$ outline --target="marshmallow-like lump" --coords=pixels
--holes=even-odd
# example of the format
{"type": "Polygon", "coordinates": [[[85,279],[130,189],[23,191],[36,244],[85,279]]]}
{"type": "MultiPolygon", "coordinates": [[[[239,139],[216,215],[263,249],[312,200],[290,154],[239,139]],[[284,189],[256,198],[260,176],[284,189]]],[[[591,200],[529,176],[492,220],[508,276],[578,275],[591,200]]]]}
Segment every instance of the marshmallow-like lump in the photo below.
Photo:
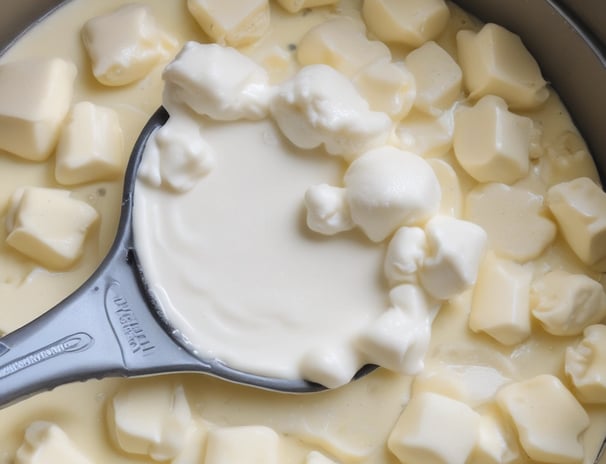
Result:
{"type": "Polygon", "coordinates": [[[453,145],[455,155],[462,167],[474,178],[480,182],[499,182],[510,184],[526,176],[529,170],[529,154],[532,125],[532,119],[509,112],[506,101],[499,97],[488,95],[479,100],[474,106],[469,108],[459,107],[455,113],[455,127],[453,145]]]}
{"type": "Polygon", "coordinates": [[[447,397],[433,393],[427,392],[412,397],[399,418],[388,439],[388,449],[403,463],[446,464],[456,464],[465,463],[471,454],[477,439],[480,425],[480,415],[465,404],[447,397]]]}
{"type": "Polygon", "coordinates": [[[334,4],[338,2],[338,0],[276,0],[280,5],[290,13],[296,13],[304,9],[330,5],[334,4]]]}
{"type": "Polygon", "coordinates": [[[382,41],[400,43],[413,47],[419,47],[424,43],[437,37],[446,26],[450,15],[449,9],[444,0],[364,0],[362,11],[364,21],[371,32],[382,41]]]}
{"type": "Polygon", "coordinates": [[[416,84],[416,97],[413,105],[421,111],[434,116],[449,108],[460,95],[462,82],[462,72],[456,61],[439,45],[435,42],[429,41],[408,54],[405,59],[405,64],[414,77],[416,84]]]}
{"type": "Polygon", "coordinates": [[[305,353],[299,365],[299,370],[302,378],[322,385],[328,388],[336,388],[344,385],[350,382],[358,370],[364,363],[358,353],[353,350],[350,344],[341,344],[339,345],[327,345],[318,346],[305,353]]]}
{"type": "Polygon", "coordinates": [[[606,194],[595,182],[588,178],[580,178],[558,184],[550,188],[547,195],[547,201],[549,208],[555,217],[560,230],[569,246],[583,262],[594,269],[602,272],[606,271],[606,194]]]}
{"type": "Polygon", "coordinates": [[[572,382],[575,396],[583,403],[606,404],[606,325],[602,324],[588,326],[584,331],[583,337],[577,345],[568,347],[565,356],[565,372],[572,382]]]}
{"type": "Polygon", "coordinates": [[[187,0],[187,6],[189,11],[206,34],[218,44],[237,47],[249,44],[258,40],[268,31],[270,24],[270,17],[269,0],[187,0]]]}
{"type": "Polygon", "coordinates": [[[72,464],[91,464],[94,462],[85,455],[59,426],[53,423],[44,421],[37,421],[30,424],[25,431],[24,443],[17,449],[14,464],[47,464],[51,463],[72,464]]]}
{"type": "Polygon", "coordinates": [[[447,216],[438,215],[429,220],[425,226],[428,252],[419,273],[419,278],[422,285],[427,292],[436,299],[447,300],[465,290],[475,283],[486,246],[486,233],[481,227],[471,222],[447,216]]]}
{"type": "Polygon", "coordinates": [[[517,431],[521,445],[530,458],[539,462],[547,462],[555,464],[569,464],[582,462],[584,451],[580,438],[581,433],[589,426],[589,418],[582,406],[558,378],[552,375],[541,375],[503,387],[497,394],[496,401],[503,413],[510,418],[517,431]]]}
{"type": "Polygon", "coordinates": [[[50,156],[58,140],[63,122],[69,111],[73,90],[74,81],[77,71],[73,63],[57,58],[31,58],[25,60],[3,63],[0,67],[0,149],[5,150],[25,159],[35,161],[44,161],[50,156]]]}
{"type": "Polygon", "coordinates": [[[304,199],[307,212],[307,224],[310,229],[316,232],[326,235],[333,235],[340,232],[352,229],[355,225],[352,220],[346,196],[346,190],[342,188],[331,186],[327,184],[321,184],[310,187],[306,192],[304,199]]]}
{"type": "Polygon", "coordinates": [[[401,282],[407,282],[414,283],[417,279],[416,273],[421,267],[427,252],[427,242],[425,232],[421,227],[401,227],[396,232],[391,239],[387,248],[384,264],[384,273],[390,283],[401,282]]]}
{"type": "Polygon", "coordinates": [[[271,93],[267,71],[248,57],[233,48],[214,44],[203,44],[191,41],[186,43],[174,60],[165,67],[163,75],[167,88],[164,95],[163,102],[170,113],[172,104],[185,104],[195,112],[219,121],[229,121],[241,119],[257,120],[266,117],[271,97],[271,93]]]}
{"type": "Polygon", "coordinates": [[[530,299],[530,285],[532,277],[531,270],[513,261],[498,258],[493,252],[488,252],[485,257],[480,267],[479,275],[473,291],[472,305],[469,320],[469,326],[475,332],[484,332],[499,342],[505,345],[513,345],[521,342],[531,334],[530,299]]]}
{"type": "Polygon", "coordinates": [[[6,243],[29,258],[50,269],[65,269],[75,263],[82,254],[84,241],[89,230],[99,217],[98,212],[86,202],[71,197],[68,190],[33,187],[24,187],[16,190],[12,195],[6,220],[7,235],[6,243]]]}
{"type": "Polygon", "coordinates": [[[115,179],[122,173],[125,159],[123,135],[118,116],[113,109],[97,105],[90,102],[79,102],[73,107],[62,131],[56,151],[55,176],[58,182],[64,185],[71,185],[81,183],[115,179]]]}
{"type": "Polygon", "coordinates": [[[298,148],[311,149],[323,145],[329,154],[348,157],[359,154],[385,143],[390,134],[392,122],[387,114],[370,110],[367,102],[359,94],[349,79],[329,66],[322,64],[304,66],[293,78],[280,86],[271,104],[271,113],[283,134],[298,148]]]}
{"type": "Polygon", "coordinates": [[[239,426],[235,427],[218,428],[210,430],[208,434],[204,464],[278,464],[279,436],[274,430],[264,426],[239,426]]]}
{"type": "Polygon", "coordinates": [[[172,386],[166,383],[147,383],[145,384],[130,384],[120,389],[109,402],[108,417],[109,428],[115,442],[121,450],[130,453],[149,456],[155,460],[168,460],[176,457],[185,445],[189,429],[192,425],[192,416],[184,390],[181,385],[172,386]]]}
{"type": "Polygon", "coordinates": [[[129,84],[145,77],[159,63],[170,58],[178,46],[177,41],[161,30],[158,26],[152,11],[147,5],[131,3],[123,6],[107,14],[95,17],[87,21],[82,30],[82,39],[86,50],[91,60],[93,76],[101,83],[108,86],[120,86],[129,84]]]}
{"type": "Polygon", "coordinates": [[[548,212],[544,205],[543,197],[521,187],[516,186],[512,187],[500,183],[480,184],[468,193],[466,199],[464,217],[469,220],[479,225],[487,232],[489,248],[502,257],[522,263],[529,261],[538,257],[554,239],[556,234],[556,226],[548,216],[548,212]]]}
{"type": "Polygon", "coordinates": [[[380,41],[370,40],[366,37],[364,25],[358,21],[347,17],[339,17],[322,23],[310,29],[302,38],[297,46],[297,60],[303,66],[315,64],[326,64],[349,77],[353,76],[364,67],[376,62],[391,62],[391,53],[388,47],[380,41]]]}
{"type": "Polygon", "coordinates": [[[565,336],[580,335],[587,326],[600,322],[606,318],[606,294],[601,284],[584,274],[573,274],[559,269],[550,272],[536,280],[532,285],[531,298],[532,315],[538,320],[546,331],[554,335],[565,336]]]}
{"type": "Polygon", "coordinates": [[[426,161],[412,153],[403,151],[391,146],[385,146],[367,152],[352,162],[344,176],[344,183],[347,190],[347,197],[353,221],[359,226],[372,241],[379,242],[385,239],[401,226],[415,226],[423,224],[436,213],[440,205],[441,193],[439,183],[433,171],[426,161]]]}
{"type": "Polygon", "coordinates": [[[457,45],[459,60],[463,73],[464,84],[472,99],[478,99],[487,95],[494,95],[499,96],[506,100],[510,107],[516,109],[528,109],[536,107],[545,101],[549,94],[539,67],[533,56],[528,51],[518,36],[501,26],[490,23],[485,25],[478,33],[467,30],[460,31],[457,35],[457,45]]]}

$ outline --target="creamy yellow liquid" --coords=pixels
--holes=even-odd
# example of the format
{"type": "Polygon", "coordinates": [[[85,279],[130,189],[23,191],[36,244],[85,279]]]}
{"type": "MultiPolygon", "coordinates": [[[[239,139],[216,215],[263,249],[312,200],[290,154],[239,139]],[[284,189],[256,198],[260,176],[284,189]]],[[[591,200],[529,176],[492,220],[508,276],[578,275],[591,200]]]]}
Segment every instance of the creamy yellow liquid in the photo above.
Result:
{"type": "MultiPolygon", "coordinates": [[[[111,441],[106,423],[106,403],[121,386],[166,382],[184,384],[193,415],[221,426],[251,424],[266,425],[284,435],[280,463],[301,463],[308,450],[321,450],[344,463],[395,464],[398,460],[386,449],[386,440],[410,394],[411,379],[378,369],[369,376],[335,391],[309,396],[294,396],[264,392],[234,385],[200,375],[176,375],[143,379],[110,379],[63,386],[0,411],[0,463],[11,463],[22,441],[25,428],[36,419],[57,423],[91,460],[97,462],[130,463],[135,458],[120,451],[111,441]]],[[[131,146],[146,120],[160,103],[161,93],[160,66],[143,80],[121,88],[104,88],[93,79],[80,39],[80,29],[87,19],[111,11],[127,1],[119,0],[77,0],[67,4],[17,42],[2,58],[2,62],[33,56],[58,56],[75,62],[79,70],[73,101],[87,100],[113,108],[119,114],[127,148],[131,146]]],[[[91,274],[111,245],[119,214],[121,181],[83,185],[74,189],[75,195],[97,208],[102,218],[99,228],[87,241],[84,257],[70,272],[53,273],[40,269],[5,245],[6,230],[0,226],[0,331],[9,332],[52,306],[71,292],[91,274]]],[[[499,345],[487,337],[472,334],[467,324],[471,296],[468,291],[444,307],[433,325],[432,340],[426,362],[427,374],[443,364],[488,366],[517,381],[542,373],[561,374],[563,350],[576,339],[555,337],[537,330],[523,343],[512,348],[499,345]]],[[[54,162],[28,163],[8,154],[0,154],[0,212],[5,212],[12,191],[23,185],[59,187],[54,180],[54,162]]],[[[161,28],[183,43],[187,40],[206,41],[204,35],[189,14],[184,2],[145,0],[151,6],[161,28]]],[[[320,9],[292,16],[274,7],[270,33],[260,43],[297,43],[305,31],[325,18],[330,10],[320,9]]],[[[529,115],[543,124],[543,141],[548,144],[564,130],[574,131],[570,118],[557,97],[553,93],[545,106],[529,115]]],[[[591,463],[606,430],[606,413],[603,407],[586,407],[592,419],[590,427],[583,435],[586,463],[591,463]]],[[[562,242],[558,242],[537,261],[575,272],[589,272],[562,242]]],[[[439,40],[446,50],[454,50],[454,33],[462,24],[471,22],[453,6],[451,24],[439,40]]],[[[545,189],[532,173],[520,183],[540,193],[545,189]]],[[[459,171],[465,192],[475,183],[459,171]]],[[[593,168],[587,160],[582,169],[592,172],[593,168]]],[[[341,9],[347,13],[352,9],[349,3],[341,9]]],[[[154,462],[139,456],[138,462],[154,462]]]]}

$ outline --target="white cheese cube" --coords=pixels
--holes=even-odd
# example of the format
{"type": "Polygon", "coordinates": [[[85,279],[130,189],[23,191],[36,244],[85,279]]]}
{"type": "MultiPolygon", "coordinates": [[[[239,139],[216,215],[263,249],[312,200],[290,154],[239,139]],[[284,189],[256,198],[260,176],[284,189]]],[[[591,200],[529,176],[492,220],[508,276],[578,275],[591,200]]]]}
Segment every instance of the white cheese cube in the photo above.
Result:
{"type": "Polygon", "coordinates": [[[381,60],[364,67],[356,75],[353,81],[361,96],[367,100],[372,110],[384,112],[395,120],[403,119],[411,109],[416,97],[416,86],[414,77],[402,62],[394,62],[381,60]]]}
{"type": "Polygon", "coordinates": [[[374,62],[391,60],[391,53],[383,42],[369,40],[365,35],[364,25],[350,18],[343,17],[329,20],[310,29],[303,37],[297,47],[297,59],[302,66],[314,64],[325,64],[348,76],[352,76],[364,67],[374,62]]]}
{"type": "Polygon", "coordinates": [[[526,176],[529,170],[529,154],[532,123],[530,118],[517,115],[508,111],[505,101],[499,97],[493,96],[485,96],[471,108],[460,107],[455,114],[455,127],[453,144],[456,157],[463,168],[479,182],[500,182],[510,184],[526,176]]]}
{"type": "Polygon", "coordinates": [[[532,271],[515,262],[498,258],[490,251],[483,260],[473,294],[472,306],[469,318],[469,326],[475,332],[483,332],[489,335],[499,342],[505,345],[513,345],[519,343],[531,334],[530,301],[530,285],[532,277],[532,271]]]}
{"type": "Polygon", "coordinates": [[[291,13],[296,13],[304,9],[335,4],[339,0],[277,0],[278,3],[285,9],[291,13]]]}
{"type": "Polygon", "coordinates": [[[15,464],[48,464],[52,463],[71,464],[91,464],[94,462],[84,455],[60,427],[50,422],[37,421],[29,425],[25,432],[25,438],[23,443],[17,451],[15,459],[15,464]]]}
{"type": "Polygon", "coordinates": [[[107,14],[95,17],[87,21],[82,30],[82,37],[84,45],[91,61],[93,74],[100,83],[109,86],[122,86],[136,81],[145,77],[159,63],[169,58],[177,48],[177,41],[165,34],[157,25],[151,9],[147,6],[133,3],[121,7],[107,14]]]}
{"type": "Polygon", "coordinates": [[[477,443],[473,453],[468,464],[512,464],[520,462],[521,456],[515,433],[500,420],[500,415],[489,413],[481,416],[477,443]]]}
{"type": "Polygon", "coordinates": [[[306,192],[304,199],[307,212],[307,217],[306,221],[309,228],[313,231],[327,235],[333,235],[340,232],[352,229],[355,225],[352,220],[346,196],[346,189],[332,186],[325,184],[311,186],[306,192]]]}
{"type": "Polygon", "coordinates": [[[530,458],[537,461],[558,464],[567,464],[581,462],[584,454],[584,450],[579,438],[581,434],[589,425],[589,417],[582,407],[557,377],[550,375],[541,375],[531,379],[511,384],[504,387],[497,393],[496,400],[501,409],[512,421],[517,431],[521,445],[530,458]]]}
{"type": "Polygon", "coordinates": [[[470,98],[477,99],[487,95],[494,95],[504,98],[511,107],[517,109],[526,109],[536,107],[547,99],[549,92],[546,88],[546,83],[535,60],[525,47],[519,37],[501,26],[488,23],[477,33],[465,30],[460,31],[457,35],[457,44],[459,61],[463,70],[465,88],[470,92],[470,98]]]}
{"type": "Polygon", "coordinates": [[[583,403],[589,403],[606,404],[606,325],[596,324],[586,328],[582,339],[576,346],[567,348],[565,358],[565,372],[573,383],[575,396],[583,403]]]}
{"type": "Polygon", "coordinates": [[[209,431],[204,464],[278,464],[279,435],[271,429],[263,426],[242,426],[238,427],[220,428],[209,431]]]}
{"type": "Polygon", "coordinates": [[[426,160],[435,173],[440,185],[442,196],[439,210],[439,214],[450,216],[458,218],[462,215],[463,195],[458,176],[451,164],[440,159],[435,158],[426,160]]]}
{"type": "Polygon", "coordinates": [[[264,118],[267,114],[271,93],[268,83],[269,77],[265,69],[235,49],[214,44],[203,44],[191,41],[186,43],[174,60],[166,67],[163,76],[170,91],[165,93],[163,103],[170,112],[172,104],[185,104],[195,112],[220,121],[247,119],[255,120],[264,118]]]}
{"type": "Polygon", "coordinates": [[[385,239],[401,226],[412,226],[421,225],[437,212],[440,202],[441,194],[438,181],[431,167],[420,157],[412,153],[403,151],[391,146],[385,146],[367,152],[352,162],[344,176],[344,183],[347,190],[347,196],[353,221],[357,224],[372,241],[379,242],[385,239]]]}
{"type": "Polygon", "coordinates": [[[26,159],[36,161],[46,160],[52,152],[59,137],[61,126],[69,110],[73,89],[74,80],[77,72],[74,64],[60,59],[44,59],[40,58],[11,62],[0,65],[0,148],[26,159]]]}
{"type": "Polygon", "coordinates": [[[549,189],[547,197],[549,208],[557,220],[559,228],[568,244],[578,257],[586,264],[602,272],[606,271],[606,194],[598,185],[588,178],[580,178],[567,182],[558,184],[549,189]]]}
{"type": "Polygon", "coordinates": [[[384,273],[390,283],[401,282],[407,282],[414,283],[417,279],[416,273],[422,265],[427,252],[427,243],[424,230],[418,227],[401,227],[396,232],[390,241],[387,250],[384,263],[384,273]]]}
{"type": "Polygon", "coordinates": [[[349,383],[359,368],[364,364],[361,360],[359,355],[349,346],[343,344],[334,346],[319,346],[308,351],[300,362],[299,369],[302,378],[325,386],[329,388],[335,388],[349,383]]]}
{"type": "Polygon", "coordinates": [[[447,154],[452,147],[454,131],[454,109],[445,111],[440,116],[435,117],[416,111],[408,115],[404,121],[396,127],[396,134],[399,140],[399,144],[400,148],[415,153],[424,158],[439,157],[447,154]]]}
{"type": "Polygon", "coordinates": [[[366,361],[406,375],[415,375],[422,371],[424,364],[423,360],[429,345],[431,330],[431,324],[439,307],[437,303],[427,296],[423,290],[416,285],[405,284],[391,289],[390,296],[393,306],[369,324],[357,341],[358,348],[364,353],[366,361]]]}
{"type": "Polygon", "coordinates": [[[568,336],[581,334],[586,327],[599,322],[606,318],[606,294],[600,283],[583,274],[571,274],[562,270],[553,270],[535,281],[532,286],[531,299],[532,315],[539,320],[545,330],[553,335],[568,336]]]}
{"type": "Polygon", "coordinates": [[[117,113],[112,109],[95,105],[89,102],[80,102],[74,106],[65,124],[56,151],[55,177],[60,184],[68,185],[114,179],[121,175],[124,165],[124,147],[123,136],[117,113]]]}
{"type": "Polygon", "coordinates": [[[257,41],[268,31],[270,22],[269,0],[188,0],[187,5],[190,12],[203,30],[213,41],[223,45],[228,45],[237,47],[257,41]]]}
{"type": "Polygon", "coordinates": [[[329,66],[322,63],[303,67],[292,79],[282,84],[271,103],[271,113],[283,134],[298,148],[311,149],[323,145],[329,154],[353,157],[374,147],[383,145],[389,137],[393,121],[384,113],[371,111],[366,101],[359,94],[349,79],[329,66]]]}
{"type": "Polygon", "coordinates": [[[436,42],[430,41],[409,53],[405,60],[405,64],[414,77],[416,84],[416,96],[414,104],[417,109],[431,115],[438,115],[452,105],[461,93],[462,73],[458,65],[450,55],[441,47],[436,42]]]}
{"type": "Polygon", "coordinates": [[[388,448],[403,463],[444,464],[464,464],[470,455],[477,439],[480,423],[480,416],[467,405],[458,401],[433,393],[423,393],[412,398],[403,411],[388,439],[388,448]]]}
{"type": "Polygon", "coordinates": [[[192,422],[191,412],[182,385],[172,386],[166,383],[146,383],[144,384],[129,384],[122,388],[111,400],[109,405],[108,422],[110,430],[118,447],[125,452],[142,455],[147,455],[156,460],[168,460],[177,456],[184,448],[192,422]]]}
{"type": "Polygon", "coordinates": [[[425,227],[428,246],[428,254],[419,273],[420,282],[427,292],[436,299],[447,300],[465,290],[475,283],[479,267],[484,254],[486,243],[486,234],[483,229],[474,223],[446,216],[438,215],[428,221],[425,227]]]}
{"type": "Polygon", "coordinates": [[[336,462],[330,459],[321,453],[317,451],[310,451],[312,452],[308,453],[305,459],[305,463],[303,464],[337,464],[336,462]]]}
{"type": "Polygon", "coordinates": [[[37,187],[26,187],[16,190],[12,197],[6,221],[7,233],[6,243],[15,249],[44,266],[51,269],[65,269],[75,263],[82,253],[84,241],[89,230],[99,217],[97,211],[87,203],[70,197],[70,192],[66,190],[41,188],[37,187]]]}
{"type": "Polygon", "coordinates": [[[487,232],[489,248],[503,257],[524,263],[538,257],[554,239],[556,234],[556,225],[547,217],[548,213],[543,204],[543,197],[521,187],[510,187],[504,184],[491,183],[478,186],[467,194],[465,208],[465,218],[479,225],[487,232]]]}
{"type": "Polygon", "coordinates": [[[417,47],[428,41],[437,37],[445,27],[450,15],[448,7],[443,0],[364,0],[362,11],[364,19],[370,31],[382,41],[400,43],[414,47],[417,47]]]}

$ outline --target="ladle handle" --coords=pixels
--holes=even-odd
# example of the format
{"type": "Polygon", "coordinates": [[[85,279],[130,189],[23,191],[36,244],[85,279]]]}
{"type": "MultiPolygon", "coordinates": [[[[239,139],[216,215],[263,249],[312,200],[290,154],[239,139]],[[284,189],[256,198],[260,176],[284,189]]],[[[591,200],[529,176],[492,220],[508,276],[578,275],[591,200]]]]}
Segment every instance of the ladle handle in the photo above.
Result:
{"type": "Polygon", "coordinates": [[[148,308],[135,277],[136,271],[129,259],[129,250],[123,249],[114,255],[109,266],[104,266],[76,292],[43,315],[19,329],[0,338],[0,407],[34,394],[70,382],[110,376],[142,375],[180,370],[204,370],[203,364],[175,343],[162,327],[148,308]]]}

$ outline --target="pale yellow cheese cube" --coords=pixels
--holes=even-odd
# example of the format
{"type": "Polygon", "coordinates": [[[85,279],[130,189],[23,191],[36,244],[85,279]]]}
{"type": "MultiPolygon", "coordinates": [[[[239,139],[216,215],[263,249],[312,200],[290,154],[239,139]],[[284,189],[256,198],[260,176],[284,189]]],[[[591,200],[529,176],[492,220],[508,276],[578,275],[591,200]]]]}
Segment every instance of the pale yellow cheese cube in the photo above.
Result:
{"type": "Polygon", "coordinates": [[[583,403],[591,403],[606,404],[606,324],[597,324],[585,328],[582,340],[575,346],[567,347],[565,358],[565,372],[573,383],[575,396],[583,403]]]}
{"type": "Polygon", "coordinates": [[[220,428],[209,431],[206,452],[204,464],[278,464],[279,435],[269,427],[259,426],[241,426],[239,427],[220,428]]]}
{"type": "Polygon", "coordinates": [[[24,441],[17,451],[14,464],[49,464],[53,463],[70,464],[91,464],[94,462],[85,455],[59,426],[51,422],[37,421],[29,425],[26,430],[24,441]]]}
{"type": "Polygon", "coordinates": [[[338,2],[338,0],[277,0],[278,3],[285,9],[291,13],[296,13],[303,9],[312,8],[334,4],[338,2]]]}
{"type": "Polygon", "coordinates": [[[433,393],[428,392],[413,397],[406,406],[390,435],[388,441],[388,449],[404,464],[412,463],[435,464],[464,464],[472,452],[477,439],[480,423],[480,416],[464,403],[433,393]]]}
{"type": "Polygon", "coordinates": [[[504,424],[500,414],[490,413],[481,416],[478,438],[476,445],[468,464],[512,464],[520,462],[521,456],[515,433],[511,428],[504,424]]]}
{"type": "Polygon", "coordinates": [[[369,64],[379,61],[391,61],[391,53],[386,45],[381,42],[369,40],[366,36],[363,24],[347,17],[341,17],[335,19],[331,19],[312,28],[304,35],[297,47],[297,59],[302,66],[314,64],[325,64],[348,76],[352,76],[369,64]]]}
{"type": "Polygon", "coordinates": [[[188,0],[187,5],[188,9],[205,33],[214,41],[222,45],[228,45],[236,47],[242,46],[258,40],[269,30],[270,20],[269,0],[188,0]]]}
{"type": "Polygon", "coordinates": [[[549,189],[547,197],[549,208],[557,220],[559,228],[568,244],[578,257],[586,264],[602,272],[606,271],[606,193],[594,182],[588,178],[579,178],[568,182],[557,184],[549,189]]]}
{"type": "Polygon", "coordinates": [[[469,318],[469,326],[475,332],[483,332],[489,335],[499,342],[505,345],[513,345],[521,342],[531,334],[531,324],[529,300],[532,271],[515,262],[498,258],[494,253],[490,252],[484,258],[474,290],[471,310],[469,318]]]}
{"type": "Polygon", "coordinates": [[[416,97],[416,86],[414,78],[402,62],[393,62],[385,60],[380,60],[364,67],[355,77],[353,81],[358,91],[369,103],[370,109],[387,113],[392,119],[397,120],[404,118],[411,109],[416,97]]]}
{"type": "Polygon", "coordinates": [[[470,97],[475,99],[490,94],[504,98],[511,107],[517,109],[526,109],[536,107],[546,100],[549,94],[538,64],[526,48],[518,36],[501,26],[489,23],[484,26],[478,33],[466,30],[460,31],[457,35],[457,42],[459,61],[463,70],[465,88],[470,92],[470,97]]]}
{"type": "Polygon", "coordinates": [[[306,352],[299,364],[299,369],[301,377],[305,379],[325,386],[329,388],[335,388],[350,382],[357,371],[363,364],[359,355],[351,347],[344,344],[340,345],[336,344],[334,345],[321,345],[306,352]]]}
{"type": "Polygon", "coordinates": [[[581,334],[586,327],[606,319],[606,294],[601,284],[584,274],[572,274],[559,269],[550,272],[535,281],[532,286],[531,299],[532,315],[539,320],[545,330],[553,335],[568,336],[581,334]]]}
{"type": "Polygon", "coordinates": [[[454,132],[454,110],[443,111],[438,117],[428,115],[419,111],[412,111],[401,124],[397,125],[396,132],[400,147],[405,150],[413,152],[424,158],[440,157],[447,154],[451,150],[454,132]]]}
{"type": "Polygon", "coordinates": [[[532,123],[530,118],[520,116],[508,111],[507,105],[502,98],[494,96],[485,96],[471,108],[461,107],[455,112],[455,125],[453,145],[456,158],[464,169],[479,182],[500,182],[510,184],[526,176],[529,170],[529,154],[532,123]]]}
{"type": "Polygon", "coordinates": [[[540,375],[531,379],[511,384],[504,387],[497,393],[496,400],[501,409],[512,421],[517,431],[521,445],[530,458],[537,461],[558,464],[580,463],[584,455],[583,445],[580,441],[580,435],[589,425],[589,417],[583,408],[557,377],[550,375],[540,375]]]}
{"type": "Polygon", "coordinates": [[[109,403],[108,420],[109,428],[115,442],[120,449],[129,453],[147,455],[156,460],[166,460],[174,458],[182,451],[185,446],[189,430],[192,425],[192,416],[183,387],[179,385],[173,386],[167,383],[157,383],[132,384],[126,385],[115,394],[109,403]]]}
{"type": "Polygon", "coordinates": [[[87,203],[70,197],[70,192],[66,190],[42,188],[38,187],[25,187],[17,190],[12,196],[8,214],[6,220],[7,234],[6,243],[12,247],[45,267],[53,269],[64,269],[74,264],[83,252],[83,245],[88,231],[97,220],[99,216],[96,210],[87,203]]]}
{"type": "Polygon", "coordinates": [[[450,12],[444,0],[364,0],[362,11],[364,19],[370,31],[382,41],[401,43],[413,47],[417,47],[428,41],[437,37],[445,27],[450,16],[450,12]]]}
{"type": "Polygon", "coordinates": [[[117,113],[112,109],[96,105],[89,102],[80,102],[74,106],[62,132],[56,151],[55,177],[60,184],[68,185],[114,179],[121,175],[124,165],[124,145],[122,131],[117,113]]]}
{"type": "Polygon", "coordinates": [[[108,86],[122,86],[136,81],[145,77],[159,63],[168,59],[173,54],[177,47],[176,40],[164,33],[158,26],[151,10],[148,6],[133,3],[121,7],[107,14],[95,17],[87,21],[82,30],[82,39],[92,65],[92,71],[96,79],[101,83],[108,86]]]}
{"type": "Polygon", "coordinates": [[[416,98],[414,104],[416,108],[431,115],[438,115],[444,110],[449,108],[461,94],[462,74],[458,64],[454,60],[441,46],[431,40],[409,53],[405,60],[405,64],[414,77],[416,84],[416,98]]]}
{"type": "Polygon", "coordinates": [[[449,163],[441,159],[434,158],[427,160],[428,164],[432,167],[440,185],[442,194],[439,212],[439,214],[450,216],[457,218],[461,217],[463,201],[463,194],[457,173],[449,163]]]}
{"type": "Polygon", "coordinates": [[[57,58],[39,58],[5,63],[0,66],[0,148],[26,159],[36,161],[42,161],[48,158],[56,145],[63,122],[69,110],[73,91],[73,85],[77,70],[74,64],[57,58]]]}

